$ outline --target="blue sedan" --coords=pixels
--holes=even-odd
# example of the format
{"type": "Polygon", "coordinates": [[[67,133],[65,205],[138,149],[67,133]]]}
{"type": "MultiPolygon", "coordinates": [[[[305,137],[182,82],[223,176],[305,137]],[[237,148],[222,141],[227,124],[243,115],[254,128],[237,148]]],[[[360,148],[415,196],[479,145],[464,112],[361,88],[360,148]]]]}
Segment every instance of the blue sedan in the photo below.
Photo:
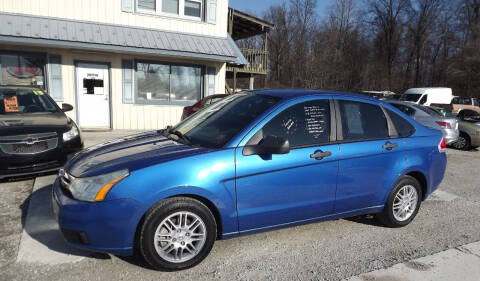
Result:
{"type": "Polygon", "coordinates": [[[446,167],[445,143],[441,132],[424,127],[387,103],[363,96],[332,92],[300,90],[262,90],[235,94],[199,111],[174,127],[126,137],[91,147],[79,153],[67,163],[54,183],[52,196],[53,208],[65,240],[73,246],[121,255],[131,255],[135,247],[154,268],[172,270],[189,268],[201,262],[209,253],[216,239],[224,239],[255,232],[325,220],[373,213],[384,224],[393,228],[408,225],[415,217],[422,201],[437,188],[443,178],[446,167]]]}

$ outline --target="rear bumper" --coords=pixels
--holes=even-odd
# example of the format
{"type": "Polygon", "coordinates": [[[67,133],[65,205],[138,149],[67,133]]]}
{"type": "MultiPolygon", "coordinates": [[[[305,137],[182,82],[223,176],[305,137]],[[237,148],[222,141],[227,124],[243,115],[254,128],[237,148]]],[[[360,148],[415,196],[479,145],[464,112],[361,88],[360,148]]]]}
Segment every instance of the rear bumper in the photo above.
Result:
{"type": "Polygon", "coordinates": [[[443,130],[443,133],[446,144],[448,145],[453,143],[458,139],[459,135],[459,130],[447,129],[448,130],[443,130]]]}
{"type": "Polygon", "coordinates": [[[438,188],[444,177],[446,171],[447,163],[447,157],[446,153],[442,152],[444,153],[433,153],[432,156],[432,163],[430,167],[429,175],[429,179],[430,178],[428,182],[430,183],[424,196],[425,199],[438,188]]]}
{"type": "Polygon", "coordinates": [[[101,202],[86,202],[73,199],[64,192],[57,177],[52,189],[52,207],[63,236],[67,243],[73,246],[84,249],[99,252],[105,252],[120,255],[132,255],[135,234],[138,223],[147,209],[144,205],[132,199],[120,199],[101,202]]]}

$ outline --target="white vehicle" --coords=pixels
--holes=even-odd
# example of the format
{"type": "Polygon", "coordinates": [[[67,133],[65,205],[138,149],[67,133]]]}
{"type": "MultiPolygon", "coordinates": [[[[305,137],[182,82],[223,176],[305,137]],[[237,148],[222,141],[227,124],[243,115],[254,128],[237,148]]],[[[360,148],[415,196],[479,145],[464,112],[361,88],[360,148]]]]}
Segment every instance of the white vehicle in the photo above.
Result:
{"type": "Polygon", "coordinates": [[[450,105],[453,98],[452,89],[450,88],[444,88],[438,87],[436,88],[413,88],[409,89],[403,93],[399,100],[404,101],[412,102],[418,104],[427,106],[431,106],[433,104],[439,104],[450,105]]]}

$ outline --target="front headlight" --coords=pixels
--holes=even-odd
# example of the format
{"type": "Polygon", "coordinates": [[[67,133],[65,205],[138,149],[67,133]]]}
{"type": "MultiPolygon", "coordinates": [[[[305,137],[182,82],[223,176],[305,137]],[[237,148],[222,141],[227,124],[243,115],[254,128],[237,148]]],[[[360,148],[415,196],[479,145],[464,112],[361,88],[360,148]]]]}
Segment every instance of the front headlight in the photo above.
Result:
{"type": "Polygon", "coordinates": [[[79,130],[75,124],[72,124],[72,126],[70,130],[64,133],[63,134],[63,142],[66,142],[71,140],[79,135],[79,130]]]}
{"type": "Polygon", "coordinates": [[[85,178],[76,178],[71,181],[68,188],[72,194],[74,198],[79,200],[86,201],[94,202],[99,201],[103,201],[110,190],[113,186],[129,175],[128,169],[118,171],[114,172],[97,176],[85,178]]]}

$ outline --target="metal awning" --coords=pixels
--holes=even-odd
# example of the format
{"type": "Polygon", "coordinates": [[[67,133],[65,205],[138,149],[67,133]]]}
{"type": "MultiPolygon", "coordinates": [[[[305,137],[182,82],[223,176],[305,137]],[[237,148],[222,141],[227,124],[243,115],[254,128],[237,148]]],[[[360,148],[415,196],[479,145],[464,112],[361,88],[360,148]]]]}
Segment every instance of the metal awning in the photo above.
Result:
{"type": "Polygon", "coordinates": [[[0,43],[21,44],[28,44],[40,46],[79,49],[94,51],[119,52],[124,53],[168,56],[217,61],[238,64],[242,64],[245,59],[233,41],[228,38],[189,34],[119,25],[108,24],[29,15],[22,14],[0,13],[0,43]]]}

